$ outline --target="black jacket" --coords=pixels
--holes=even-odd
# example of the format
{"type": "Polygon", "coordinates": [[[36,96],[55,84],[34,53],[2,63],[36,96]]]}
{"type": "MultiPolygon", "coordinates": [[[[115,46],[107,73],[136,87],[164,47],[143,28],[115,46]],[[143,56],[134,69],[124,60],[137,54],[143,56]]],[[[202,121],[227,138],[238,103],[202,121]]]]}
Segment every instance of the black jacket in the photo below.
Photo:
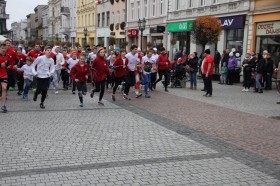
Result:
{"type": "Polygon", "coordinates": [[[274,70],[274,63],[272,59],[270,58],[266,60],[265,59],[264,71],[265,73],[269,73],[272,74],[274,70]]]}
{"type": "Polygon", "coordinates": [[[259,73],[263,73],[264,71],[265,64],[265,60],[263,59],[258,59],[256,63],[255,72],[259,73]]]}
{"type": "Polygon", "coordinates": [[[196,56],[195,58],[188,60],[187,65],[191,66],[190,67],[191,72],[192,70],[192,69],[196,72],[198,72],[198,59],[196,56]]]}

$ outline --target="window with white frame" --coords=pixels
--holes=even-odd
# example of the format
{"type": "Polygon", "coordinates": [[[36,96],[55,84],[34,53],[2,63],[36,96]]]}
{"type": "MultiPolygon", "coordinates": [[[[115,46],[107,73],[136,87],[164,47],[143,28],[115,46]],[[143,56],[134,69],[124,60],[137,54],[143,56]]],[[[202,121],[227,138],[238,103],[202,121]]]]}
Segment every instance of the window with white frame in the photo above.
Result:
{"type": "Polygon", "coordinates": [[[180,4],[180,0],[176,0],[176,10],[179,10],[180,4]]]}
{"type": "Polygon", "coordinates": [[[112,12],[111,20],[111,24],[114,24],[115,19],[114,21],[115,15],[114,17],[114,12],[112,12]]]}
{"type": "Polygon", "coordinates": [[[199,5],[201,6],[205,6],[205,0],[199,0],[199,5]]]}
{"type": "Polygon", "coordinates": [[[217,0],[213,0],[213,4],[218,4],[220,2],[217,0]]]}
{"type": "Polygon", "coordinates": [[[132,20],[136,19],[134,17],[135,10],[134,12],[134,3],[131,3],[131,20],[132,20]]]}
{"type": "Polygon", "coordinates": [[[152,0],[152,17],[155,17],[156,15],[156,0],[152,0]]]}
{"type": "Polygon", "coordinates": [[[117,11],[116,18],[116,22],[119,23],[120,23],[120,11],[117,11]]]}
{"type": "Polygon", "coordinates": [[[141,14],[140,9],[140,1],[138,1],[137,4],[137,19],[141,18],[140,17],[140,12],[141,14]]]}
{"type": "Polygon", "coordinates": [[[164,11],[164,1],[162,0],[160,0],[160,15],[163,15],[164,11]]]}
{"type": "Polygon", "coordinates": [[[147,0],[144,0],[144,17],[146,18],[148,15],[148,9],[147,0]]]}

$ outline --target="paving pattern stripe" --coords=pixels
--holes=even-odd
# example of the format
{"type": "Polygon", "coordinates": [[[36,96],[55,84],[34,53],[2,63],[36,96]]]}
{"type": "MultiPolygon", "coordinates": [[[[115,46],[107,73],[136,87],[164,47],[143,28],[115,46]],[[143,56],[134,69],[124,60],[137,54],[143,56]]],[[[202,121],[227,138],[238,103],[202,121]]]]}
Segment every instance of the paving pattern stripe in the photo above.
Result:
{"type": "Polygon", "coordinates": [[[12,171],[0,173],[0,179],[3,178],[21,176],[31,175],[46,174],[50,173],[67,172],[98,169],[107,168],[123,167],[140,165],[151,164],[165,163],[176,162],[190,161],[199,160],[203,160],[219,158],[227,158],[222,155],[223,154],[216,153],[212,153],[214,154],[203,154],[197,155],[181,156],[177,156],[165,158],[142,159],[136,160],[123,161],[113,162],[99,163],[89,164],[70,166],[65,166],[46,168],[33,169],[29,170],[12,171]]]}
{"type": "Polygon", "coordinates": [[[32,110],[33,109],[25,110],[17,110],[9,111],[9,113],[17,113],[21,112],[19,113],[26,112],[47,112],[45,111],[51,112],[66,111],[81,111],[96,110],[106,110],[117,109],[121,109],[123,108],[115,107],[108,107],[104,108],[89,108],[73,109],[54,109],[50,110],[46,109],[40,109],[34,110],[36,109],[32,110]]]}
{"type": "MultiPolygon", "coordinates": [[[[165,118],[133,105],[129,104],[129,102],[114,102],[116,105],[145,118],[159,125],[177,133],[187,137],[201,144],[222,154],[226,157],[230,157],[250,167],[260,171],[273,177],[280,180],[280,164],[271,160],[237,146],[236,145],[218,138],[209,135],[203,132],[195,130],[191,128],[169,119],[165,118]]],[[[110,98],[106,96],[105,99],[110,100],[110,98]]]]}

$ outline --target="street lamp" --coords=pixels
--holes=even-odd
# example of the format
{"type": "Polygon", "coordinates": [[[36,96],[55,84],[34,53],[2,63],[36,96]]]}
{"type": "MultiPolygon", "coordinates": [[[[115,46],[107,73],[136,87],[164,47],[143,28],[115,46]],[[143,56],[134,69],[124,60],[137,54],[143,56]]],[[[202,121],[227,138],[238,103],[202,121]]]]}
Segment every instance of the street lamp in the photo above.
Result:
{"type": "Polygon", "coordinates": [[[141,21],[139,18],[138,25],[139,29],[141,32],[141,48],[142,50],[142,45],[143,31],[145,30],[146,22],[145,18],[144,17],[141,21]]]}
{"type": "Polygon", "coordinates": [[[85,39],[84,37],[84,49],[86,49],[86,45],[87,35],[88,31],[86,27],[85,27],[83,31],[85,39]]]}

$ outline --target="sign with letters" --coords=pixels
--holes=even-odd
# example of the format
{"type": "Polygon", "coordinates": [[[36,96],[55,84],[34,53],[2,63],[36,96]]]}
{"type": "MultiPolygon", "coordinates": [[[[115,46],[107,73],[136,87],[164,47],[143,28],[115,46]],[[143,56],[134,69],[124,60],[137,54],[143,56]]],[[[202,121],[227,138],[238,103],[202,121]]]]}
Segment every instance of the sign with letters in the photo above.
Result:
{"type": "Polygon", "coordinates": [[[169,23],[167,27],[168,27],[168,32],[178,32],[187,31],[191,31],[193,27],[193,21],[184,21],[186,22],[170,23],[169,23]]]}
{"type": "Polygon", "coordinates": [[[127,31],[128,38],[129,37],[137,37],[139,32],[139,30],[135,29],[131,29],[127,31]]]}
{"type": "Polygon", "coordinates": [[[257,36],[264,35],[280,35],[280,21],[276,21],[274,22],[267,22],[257,23],[256,30],[256,34],[257,36]]]}
{"type": "Polygon", "coordinates": [[[244,15],[240,15],[242,16],[235,16],[225,17],[221,17],[219,18],[221,22],[221,24],[224,30],[225,29],[240,29],[244,28],[245,22],[244,15]]]}

